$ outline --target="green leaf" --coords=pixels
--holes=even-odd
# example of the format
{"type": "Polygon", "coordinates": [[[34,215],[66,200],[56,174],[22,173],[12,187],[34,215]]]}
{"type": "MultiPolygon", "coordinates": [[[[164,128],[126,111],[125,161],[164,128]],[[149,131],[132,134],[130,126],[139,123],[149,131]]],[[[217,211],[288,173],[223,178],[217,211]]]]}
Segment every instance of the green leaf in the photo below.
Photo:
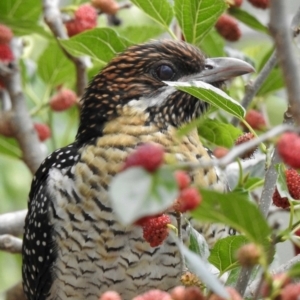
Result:
{"type": "Polygon", "coordinates": [[[117,53],[121,52],[130,45],[130,42],[123,38],[119,36],[117,32],[109,28],[98,28],[86,31],[80,34],[74,36],[68,40],[59,40],[60,44],[70,53],[75,56],[80,56],[87,55],[93,58],[103,64],[108,63],[117,53]]]}
{"type": "Polygon", "coordinates": [[[288,271],[288,273],[287,271],[289,277],[292,278],[299,278],[300,276],[300,263],[297,263],[291,267],[288,271]]]}
{"type": "Polygon", "coordinates": [[[16,35],[20,36],[25,35],[29,35],[34,33],[39,34],[49,39],[53,37],[42,27],[35,21],[25,20],[27,21],[20,22],[20,20],[19,19],[15,19],[9,18],[6,16],[0,16],[1,23],[2,23],[8,26],[14,33],[16,35]]]}
{"type": "Polygon", "coordinates": [[[239,266],[239,265],[235,256],[237,250],[248,242],[245,236],[240,235],[238,236],[233,236],[227,237],[218,241],[217,242],[214,247],[211,251],[211,254],[209,258],[209,262],[211,263],[219,269],[221,273],[223,273],[233,269],[239,266]]]}
{"type": "Polygon", "coordinates": [[[225,42],[223,38],[215,31],[217,30],[212,29],[202,40],[199,46],[201,49],[207,56],[212,57],[221,57],[226,56],[224,50],[225,42]]]}
{"type": "Polygon", "coordinates": [[[169,1],[167,0],[131,0],[131,2],[142,10],[153,19],[160,24],[169,31],[169,26],[172,20],[173,16],[173,10],[171,5],[169,1]]]}
{"type": "Polygon", "coordinates": [[[50,43],[48,47],[40,57],[38,61],[38,72],[42,79],[47,83],[51,85],[58,85],[67,82],[71,84],[69,80],[76,80],[69,74],[75,74],[75,67],[73,63],[66,57],[59,46],[55,43],[50,43]]]}
{"type": "Polygon", "coordinates": [[[205,101],[217,107],[222,109],[236,117],[240,119],[245,116],[245,109],[241,105],[241,104],[236,101],[220,89],[213,86],[207,83],[200,81],[193,81],[191,82],[165,82],[167,85],[175,87],[179,90],[183,91],[190,94],[195,97],[203,101],[205,101]]]}
{"type": "Polygon", "coordinates": [[[16,22],[18,19],[19,24],[24,24],[24,22],[31,21],[38,21],[39,18],[41,14],[42,8],[42,3],[37,3],[37,1],[35,0],[18,0],[20,1],[12,0],[3,0],[5,1],[0,1],[0,19],[1,21],[3,16],[7,19],[15,20],[16,22]]]}
{"type": "Polygon", "coordinates": [[[177,132],[178,137],[182,137],[186,135],[190,132],[195,128],[201,125],[203,121],[202,116],[198,118],[194,120],[193,120],[189,123],[185,124],[178,129],[177,132]]]}
{"type": "Polygon", "coordinates": [[[247,191],[251,191],[257,188],[262,186],[264,182],[264,179],[257,177],[249,177],[244,185],[244,187],[247,191]]]}
{"type": "Polygon", "coordinates": [[[257,94],[258,96],[262,96],[272,92],[274,92],[278,90],[283,88],[285,85],[282,74],[282,71],[278,68],[276,68],[272,70],[263,83],[259,90],[257,94]]]}
{"type": "Polygon", "coordinates": [[[33,33],[37,33],[49,38],[52,36],[49,33],[45,31],[43,27],[39,25],[38,21],[42,12],[42,4],[34,0],[24,0],[20,1],[12,0],[2,0],[0,3],[0,17],[1,23],[5,24],[10,27],[13,31],[15,35],[28,35],[33,33]]]}
{"type": "Polygon", "coordinates": [[[116,30],[122,38],[124,38],[128,40],[134,44],[143,43],[153,38],[155,38],[162,34],[164,31],[161,26],[151,25],[146,25],[142,26],[134,26],[122,27],[116,28],[116,30]]]}
{"type": "Polygon", "coordinates": [[[8,138],[0,135],[0,153],[1,155],[5,155],[14,158],[18,158],[19,160],[22,156],[22,151],[21,151],[17,142],[16,139],[12,138],[8,138]]]}
{"type": "Polygon", "coordinates": [[[224,0],[175,0],[174,5],[175,15],[182,30],[186,41],[192,44],[199,45],[204,36],[207,35],[221,14],[226,10],[227,6],[224,0]]]}
{"type": "Polygon", "coordinates": [[[232,269],[226,281],[226,286],[236,286],[236,282],[237,283],[241,268],[240,267],[232,269]]]}
{"type": "Polygon", "coordinates": [[[191,213],[193,217],[199,220],[207,222],[212,222],[225,224],[232,227],[244,235],[248,240],[264,247],[267,253],[270,247],[269,237],[271,233],[271,230],[267,222],[258,208],[257,205],[249,201],[247,196],[244,194],[236,192],[232,192],[224,194],[214,191],[201,189],[201,193],[203,200],[200,206],[191,213]]]}
{"type": "Polygon", "coordinates": [[[213,119],[204,119],[200,125],[199,123],[198,129],[199,135],[209,141],[217,145],[225,147],[230,148],[233,146],[235,141],[242,133],[240,129],[228,123],[228,124],[221,122],[216,119],[212,120],[213,119]]]}
{"type": "Polygon", "coordinates": [[[232,7],[231,9],[230,7],[230,15],[234,16],[234,17],[248,26],[253,29],[257,31],[261,31],[261,32],[269,34],[269,31],[267,27],[265,26],[257,19],[252,15],[245,11],[241,9],[236,7],[232,7]]]}
{"type": "Polygon", "coordinates": [[[122,172],[115,176],[110,185],[109,193],[114,211],[117,215],[122,223],[126,225],[131,224],[136,220],[142,217],[160,213],[172,206],[172,204],[178,195],[178,190],[177,183],[170,168],[159,168],[155,173],[150,173],[140,167],[133,167],[122,172]]]}
{"type": "Polygon", "coordinates": [[[266,48],[265,44],[261,45],[257,45],[254,49],[257,53],[254,54],[256,59],[256,56],[258,59],[257,58],[256,72],[259,73],[268,61],[273,53],[275,52],[274,47],[266,48]],[[259,54],[261,57],[257,57],[259,54]]]}
{"type": "Polygon", "coordinates": [[[187,229],[189,236],[189,249],[200,256],[202,259],[207,260],[209,255],[209,247],[203,235],[201,235],[198,231],[194,229],[190,223],[189,222],[188,231],[187,229]]]}

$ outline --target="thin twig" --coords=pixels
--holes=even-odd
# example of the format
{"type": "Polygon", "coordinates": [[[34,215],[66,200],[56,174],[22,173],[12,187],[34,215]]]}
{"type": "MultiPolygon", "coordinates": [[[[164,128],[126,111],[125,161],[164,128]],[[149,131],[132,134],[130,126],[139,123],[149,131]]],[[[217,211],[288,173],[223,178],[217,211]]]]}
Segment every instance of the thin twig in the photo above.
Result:
{"type": "Polygon", "coordinates": [[[251,275],[251,273],[253,269],[253,267],[243,267],[240,272],[237,282],[236,289],[241,295],[244,295],[245,292],[248,284],[249,279],[251,275]]]}
{"type": "MultiPolygon", "coordinates": [[[[294,265],[300,262],[300,255],[297,255],[285,263],[274,269],[270,271],[271,275],[279,274],[287,271],[294,265]]],[[[250,298],[252,299],[256,292],[259,287],[261,279],[257,279],[259,280],[254,280],[248,287],[246,290],[244,297],[246,298],[250,298]]]]}
{"type": "MultiPolygon", "coordinates": [[[[272,70],[276,64],[277,62],[277,58],[275,52],[273,52],[271,56],[257,77],[254,82],[249,82],[246,87],[246,91],[244,96],[241,102],[241,105],[246,109],[247,109],[252,100],[262,85],[265,80],[272,70]]],[[[239,120],[238,119],[234,117],[231,122],[234,126],[238,125],[239,120]]]]}
{"type": "Polygon", "coordinates": [[[198,163],[178,163],[173,167],[190,170],[193,170],[201,168],[218,167],[223,168],[227,166],[232,162],[238,157],[263,142],[286,131],[295,131],[294,127],[284,124],[277,126],[265,133],[261,135],[257,138],[251,140],[247,142],[234,147],[229,151],[227,155],[220,159],[212,159],[207,161],[203,161],[198,163]]]}
{"type": "Polygon", "coordinates": [[[272,157],[270,165],[266,173],[265,178],[264,186],[262,192],[261,197],[259,201],[259,207],[261,211],[265,217],[268,215],[269,210],[272,200],[272,196],[274,192],[277,179],[278,175],[276,171],[275,166],[276,164],[280,163],[281,160],[278,154],[276,149],[275,149],[272,157]]]}
{"type": "MultiPolygon", "coordinates": [[[[64,39],[68,39],[64,26],[59,8],[59,0],[43,0],[43,5],[44,19],[46,23],[56,38],[64,39]]],[[[80,98],[84,93],[85,88],[87,85],[86,62],[82,57],[77,58],[73,56],[69,53],[63,48],[61,48],[69,60],[70,59],[74,64],[76,69],[76,84],[77,94],[80,98]]]]}
{"type": "Polygon", "coordinates": [[[300,262],[300,255],[297,255],[285,263],[276,268],[270,271],[272,272],[269,272],[273,275],[285,272],[289,270],[295,264],[300,262]]]}
{"type": "MultiPolygon", "coordinates": [[[[180,212],[176,212],[176,217],[178,233],[178,238],[179,242],[183,244],[182,233],[182,214],[180,212]]],[[[179,255],[181,256],[181,269],[182,273],[186,272],[188,270],[186,265],[185,258],[182,252],[183,251],[179,251],[179,255]]]]}

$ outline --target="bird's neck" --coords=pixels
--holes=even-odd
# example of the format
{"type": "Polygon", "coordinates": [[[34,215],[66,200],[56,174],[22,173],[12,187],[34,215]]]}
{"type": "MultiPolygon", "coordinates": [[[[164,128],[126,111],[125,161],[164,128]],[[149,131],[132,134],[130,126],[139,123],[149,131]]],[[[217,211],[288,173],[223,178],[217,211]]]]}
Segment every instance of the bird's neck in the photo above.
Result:
{"type": "Polygon", "coordinates": [[[76,138],[77,143],[82,144],[88,144],[93,143],[99,138],[111,133],[117,134],[123,132],[132,132],[132,134],[137,135],[139,130],[143,130],[142,128],[147,131],[151,132],[151,130],[155,131],[159,131],[159,124],[155,125],[151,122],[149,122],[149,114],[143,110],[132,107],[125,105],[126,106],[119,105],[115,106],[114,111],[111,111],[111,114],[103,114],[95,109],[94,113],[90,112],[93,106],[91,104],[90,108],[86,103],[81,114],[81,118],[79,127],[76,138]]]}

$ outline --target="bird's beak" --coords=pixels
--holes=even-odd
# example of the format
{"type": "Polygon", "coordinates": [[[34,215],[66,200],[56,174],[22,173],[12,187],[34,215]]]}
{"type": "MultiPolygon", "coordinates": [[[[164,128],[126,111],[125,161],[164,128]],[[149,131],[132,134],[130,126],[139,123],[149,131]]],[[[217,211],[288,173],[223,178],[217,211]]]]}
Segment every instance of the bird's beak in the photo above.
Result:
{"type": "Polygon", "coordinates": [[[220,82],[230,79],[230,78],[253,72],[256,70],[248,63],[244,61],[237,59],[233,58],[229,58],[223,57],[225,58],[207,58],[205,61],[205,69],[196,75],[193,79],[198,80],[209,83],[220,82]]]}

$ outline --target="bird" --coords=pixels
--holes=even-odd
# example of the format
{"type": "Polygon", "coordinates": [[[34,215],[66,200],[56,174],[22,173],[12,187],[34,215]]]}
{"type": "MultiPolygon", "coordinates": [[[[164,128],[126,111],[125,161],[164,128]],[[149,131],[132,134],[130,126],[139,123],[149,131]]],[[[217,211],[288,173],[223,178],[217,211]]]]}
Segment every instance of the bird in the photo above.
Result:
{"type": "MultiPolygon", "coordinates": [[[[118,292],[124,300],[129,300],[138,294],[154,288],[168,291],[179,284],[181,257],[174,241],[169,237],[159,247],[152,247],[143,239],[141,227],[131,225],[124,226],[118,219],[113,210],[108,193],[111,180],[118,174],[126,157],[140,145],[146,143],[156,143],[161,145],[166,153],[173,153],[180,162],[199,162],[212,160],[210,151],[201,143],[196,128],[180,139],[176,133],[179,127],[190,122],[199,117],[207,110],[209,104],[166,84],[167,81],[180,82],[199,80],[220,88],[227,79],[252,72],[254,67],[244,61],[232,58],[207,58],[197,47],[185,42],[165,39],[131,46],[113,58],[94,78],[89,84],[81,101],[80,121],[77,134],[74,142],[55,151],[46,158],[37,171],[33,179],[29,195],[28,212],[26,217],[22,253],[22,274],[24,291],[28,300],[53,300],[78,299],[95,300],[104,292],[110,290],[118,292]]],[[[190,174],[195,184],[226,193],[227,185],[214,167],[210,167],[190,174]]],[[[224,227],[218,232],[210,225],[210,238],[217,239],[229,233],[224,227]]]]}

